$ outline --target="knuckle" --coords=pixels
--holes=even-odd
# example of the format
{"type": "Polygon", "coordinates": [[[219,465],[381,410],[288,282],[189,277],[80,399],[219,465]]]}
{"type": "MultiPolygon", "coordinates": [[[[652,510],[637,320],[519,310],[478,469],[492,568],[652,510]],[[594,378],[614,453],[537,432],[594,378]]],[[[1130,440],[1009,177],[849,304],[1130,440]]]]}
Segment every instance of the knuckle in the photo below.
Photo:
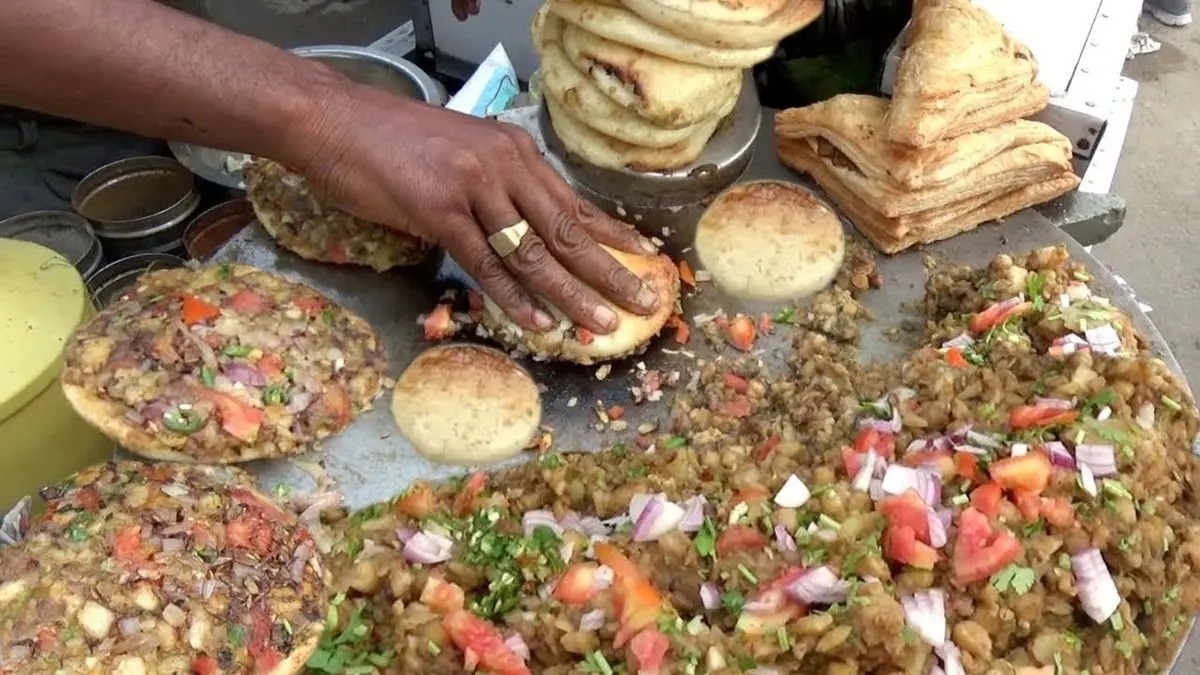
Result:
{"type": "Polygon", "coordinates": [[[553,249],[562,254],[577,254],[583,252],[591,242],[585,229],[579,226],[580,220],[577,215],[565,210],[558,210],[550,221],[550,231],[553,249]]]}
{"type": "Polygon", "coordinates": [[[540,151],[536,142],[530,134],[525,130],[514,125],[505,125],[508,135],[512,142],[514,147],[520,152],[529,153],[536,155],[540,155],[540,151]]]}
{"type": "Polygon", "coordinates": [[[447,160],[451,168],[458,174],[475,183],[488,182],[489,176],[477,153],[463,149],[459,149],[450,152],[447,160]]]}
{"type": "Polygon", "coordinates": [[[513,265],[521,273],[527,275],[539,275],[544,273],[552,260],[543,241],[539,238],[534,236],[527,236],[513,254],[513,265]]]}

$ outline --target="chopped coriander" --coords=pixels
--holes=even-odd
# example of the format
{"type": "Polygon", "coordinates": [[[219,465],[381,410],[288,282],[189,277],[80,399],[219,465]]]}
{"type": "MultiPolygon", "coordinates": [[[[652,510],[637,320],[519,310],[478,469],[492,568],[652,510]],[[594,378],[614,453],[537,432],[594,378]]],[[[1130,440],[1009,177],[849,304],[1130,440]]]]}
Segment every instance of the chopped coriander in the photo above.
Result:
{"type": "Polygon", "coordinates": [[[325,629],[317,649],[309,658],[305,665],[310,670],[333,675],[348,673],[371,672],[374,668],[384,668],[391,664],[394,657],[394,651],[375,652],[371,650],[369,641],[371,630],[363,617],[364,607],[359,605],[350,615],[344,628],[338,629],[338,603],[334,603],[330,608],[325,629]]]}
{"type": "Polygon", "coordinates": [[[1136,543],[1137,539],[1137,534],[1121,538],[1118,542],[1118,549],[1124,552],[1128,552],[1132,550],[1136,543]]]}
{"type": "Polygon", "coordinates": [[[1042,294],[1045,284],[1045,278],[1038,272],[1027,277],[1026,291],[1032,302],[1033,310],[1040,312],[1044,310],[1045,302],[1042,294]]]}
{"type": "Polygon", "coordinates": [[[822,547],[815,547],[805,551],[804,558],[804,563],[806,567],[811,567],[816,566],[825,561],[828,556],[828,551],[822,547]]]}
{"type": "Polygon", "coordinates": [[[740,614],[745,605],[745,599],[742,594],[734,590],[730,590],[722,593],[720,597],[721,605],[728,611],[735,614],[740,614]]]}
{"type": "Polygon", "coordinates": [[[736,524],[744,518],[749,513],[749,505],[745,502],[740,502],[731,509],[729,519],[730,524],[736,524]]]}
{"type": "Polygon", "coordinates": [[[1057,562],[1057,566],[1061,569],[1068,570],[1072,569],[1072,564],[1071,560],[1070,555],[1064,552],[1059,557],[1057,562]]]}
{"type": "Polygon", "coordinates": [[[1184,626],[1190,617],[1186,615],[1180,614],[1173,618],[1171,623],[1166,630],[1166,637],[1170,638],[1177,634],[1184,626]]]}
{"type": "Polygon", "coordinates": [[[748,581],[752,584],[758,585],[758,579],[750,569],[743,564],[739,563],[737,567],[739,573],[748,581]]]}
{"type": "Polygon", "coordinates": [[[842,526],[838,521],[824,514],[820,514],[818,518],[818,524],[823,527],[835,531],[840,530],[842,526]]]}
{"type": "Polygon", "coordinates": [[[682,618],[672,613],[664,612],[659,617],[657,623],[659,631],[666,635],[678,635],[684,630],[684,624],[682,618]]]}
{"type": "Polygon", "coordinates": [[[598,673],[601,675],[613,675],[614,671],[601,651],[597,650],[588,653],[585,657],[583,667],[585,671],[589,672],[598,673]]]}
{"type": "Polygon", "coordinates": [[[544,468],[552,470],[560,468],[563,463],[563,459],[560,453],[554,452],[545,452],[538,457],[539,465],[544,468]]]}
{"type": "Polygon", "coordinates": [[[1012,564],[996,573],[991,579],[992,586],[1002,593],[1010,591],[1019,595],[1027,593],[1037,581],[1036,573],[1030,568],[1012,564]]]}
{"type": "Polygon", "coordinates": [[[860,410],[878,419],[891,419],[892,413],[889,406],[885,404],[880,404],[868,399],[862,399],[859,404],[860,410]]]}
{"type": "Polygon", "coordinates": [[[94,518],[91,513],[85,512],[79,512],[73,517],[68,526],[67,532],[69,540],[73,542],[84,542],[88,537],[87,527],[93,522],[94,518]]]}
{"type": "Polygon", "coordinates": [[[796,309],[788,307],[781,310],[774,315],[773,320],[775,323],[784,324],[792,324],[796,323],[796,309]]]}
{"type": "Polygon", "coordinates": [[[251,353],[252,349],[251,347],[243,345],[228,345],[221,351],[224,355],[232,357],[243,357],[247,356],[251,353]]]}
{"type": "Polygon", "coordinates": [[[715,560],[716,556],[716,534],[715,527],[710,519],[706,518],[697,532],[693,540],[693,544],[698,554],[701,558],[710,558],[715,560]]]}
{"type": "Polygon", "coordinates": [[[1118,480],[1112,479],[1104,479],[1102,482],[1102,488],[1105,493],[1114,497],[1129,499],[1133,499],[1132,495],[1118,480]]]}
{"type": "Polygon", "coordinates": [[[1043,533],[1045,528],[1045,518],[1039,517],[1034,523],[1027,523],[1022,526],[1022,535],[1027,538],[1043,533]]]}
{"type": "Polygon", "coordinates": [[[1099,410],[1116,402],[1117,398],[1115,392],[1111,389],[1104,389],[1086,399],[1082,407],[1082,416],[1094,417],[1099,410]]]}
{"type": "Polygon", "coordinates": [[[382,503],[375,503],[356,512],[350,516],[350,520],[351,524],[358,525],[380,518],[384,515],[384,508],[382,503]]]}
{"type": "Polygon", "coordinates": [[[206,365],[201,367],[199,375],[201,382],[205,387],[212,388],[215,383],[215,375],[213,371],[209,366],[206,365]]]}
{"type": "Polygon", "coordinates": [[[1181,590],[1179,586],[1173,586],[1166,591],[1163,596],[1162,601],[1165,604],[1173,604],[1179,599],[1181,590]]]}
{"type": "Polygon", "coordinates": [[[1122,641],[1117,641],[1113,647],[1118,651],[1127,659],[1132,658],[1132,650],[1130,646],[1126,642],[1122,641]]]}
{"type": "Polygon", "coordinates": [[[627,467],[626,474],[631,478],[645,478],[648,474],[648,469],[645,465],[638,464],[627,467]]]}
{"type": "Polygon", "coordinates": [[[902,638],[906,644],[911,644],[915,643],[917,639],[917,635],[910,627],[906,625],[902,630],[902,638]]]}
{"type": "Polygon", "coordinates": [[[245,627],[240,624],[232,624],[227,631],[227,638],[230,646],[235,649],[239,648],[244,642],[246,631],[245,627]]]}
{"type": "Polygon", "coordinates": [[[218,277],[223,280],[228,280],[232,278],[232,266],[228,263],[224,263],[218,266],[218,277]]]}
{"type": "Polygon", "coordinates": [[[679,448],[686,444],[686,438],[676,435],[667,438],[662,444],[662,447],[669,449],[679,448]]]}
{"type": "Polygon", "coordinates": [[[743,670],[751,670],[757,667],[757,663],[753,657],[746,655],[738,655],[736,659],[738,667],[743,670]]]}
{"type": "Polygon", "coordinates": [[[1161,402],[1169,408],[1177,412],[1182,410],[1182,406],[1179,402],[1172,398],[1166,395],[1162,395],[1161,402]]]}
{"type": "Polygon", "coordinates": [[[980,415],[983,420],[989,419],[995,415],[996,407],[994,403],[984,403],[979,406],[978,410],[980,415]]]}
{"type": "Polygon", "coordinates": [[[333,326],[335,322],[335,317],[334,312],[332,308],[326,308],[322,310],[321,315],[322,321],[328,326],[333,326]]]}

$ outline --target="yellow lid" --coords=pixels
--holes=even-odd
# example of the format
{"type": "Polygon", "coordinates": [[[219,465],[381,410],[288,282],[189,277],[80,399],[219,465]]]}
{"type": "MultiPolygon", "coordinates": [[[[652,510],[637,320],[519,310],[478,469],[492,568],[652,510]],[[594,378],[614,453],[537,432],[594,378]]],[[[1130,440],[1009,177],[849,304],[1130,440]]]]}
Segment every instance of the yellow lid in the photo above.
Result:
{"type": "Polygon", "coordinates": [[[0,238],[0,422],[14,414],[60,375],[63,351],[68,338],[91,310],[91,303],[81,276],[73,265],[60,255],[49,249],[26,241],[0,238]]]}

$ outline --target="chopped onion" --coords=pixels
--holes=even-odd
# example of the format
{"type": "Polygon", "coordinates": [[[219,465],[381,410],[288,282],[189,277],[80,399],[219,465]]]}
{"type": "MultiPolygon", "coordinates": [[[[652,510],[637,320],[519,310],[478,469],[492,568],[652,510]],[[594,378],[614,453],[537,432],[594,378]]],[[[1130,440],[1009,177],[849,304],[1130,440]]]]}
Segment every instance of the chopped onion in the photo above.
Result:
{"type": "Polygon", "coordinates": [[[306,410],[312,403],[315,396],[311,393],[298,387],[293,387],[288,394],[288,402],[286,406],[286,411],[292,414],[298,414],[306,410]]]}
{"type": "Polygon", "coordinates": [[[931,440],[930,444],[933,450],[944,451],[952,450],[953,446],[953,441],[948,437],[942,435],[931,440]]]}
{"type": "Polygon", "coordinates": [[[1102,444],[1081,444],[1076,446],[1075,451],[1077,465],[1087,465],[1095,476],[1102,476],[1113,475],[1117,473],[1115,454],[1115,449],[1112,445],[1102,444]]]}
{"type": "Polygon", "coordinates": [[[1051,441],[1043,444],[1042,447],[1046,450],[1053,465],[1066,469],[1074,469],[1076,466],[1076,461],[1064,444],[1058,441],[1051,441]]]}
{"type": "Polygon", "coordinates": [[[989,455],[989,450],[988,449],[967,444],[956,444],[953,450],[960,452],[965,452],[973,455],[980,456],[989,455]]]}
{"type": "Polygon", "coordinates": [[[1154,404],[1148,402],[1139,407],[1135,420],[1138,425],[1144,430],[1149,431],[1153,430],[1155,423],[1156,412],[1154,404]]]}
{"type": "Polygon", "coordinates": [[[845,599],[849,586],[828,566],[821,566],[808,570],[785,588],[788,595],[808,605],[821,604],[835,604],[845,599]]]}
{"type": "Polygon", "coordinates": [[[965,434],[965,440],[975,445],[990,449],[998,449],[1004,446],[1002,443],[993,437],[987,434],[968,429],[965,434]]]}
{"type": "Polygon", "coordinates": [[[691,533],[700,530],[703,525],[707,500],[703,495],[697,495],[689,498],[685,502],[685,514],[683,519],[679,525],[679,529],[686,533],[691,533]]]}
{"type": "Polygon", "coordinates": [[[797,545],[795,540],[784,525],[777,524],[774,529],[777,547],[782,551],[789,552],[793,552],[797,550],[797,545]]]}
{"type": "Polygon", "coordinates": [[[945,671],[938,665],[934,664],[931,669],[929,675],[945,675],[945,671]]]}
{"type": "Polygon", "coordinates": [[[122,635],[129,636],[140,632],[141,628],[139,619],[135,617],[128,617],[118,621],[118,627],[122,635]]]}
{"type": "Polygon", "coordinates": [[[648,500],[635,520],[634,526],[631,532],[631,539],[635,542],[644,542],[653,541],[674,530],[679,526],[685,515],[684,509],[659,495],[655,495],[648,500]]]}
{"type": "Polygon", "coordinates": [[[930,445],[930,441],[923,439],[913,439],[906,448],[905,453],[921,452],[929,449],[930,445]]]}
{"type": "Polygon", "coordinates": [[[865,491],[869,490],[879,458],[875,450],[870,450],[865,456],[858,472],[853,478],[852,483],[852,488],[859,491],[865,491]]]}
{"type": "Polygon", "coordinates": [[[940,476],[935,476],[925,469],[915,469],[894,464],[888,467],[882,482],[882,489],[885,494],[900,495],[911,489],[915,491],[925,503],[931,506],[938,506],[941,501],[941,483],[940,476]]]}
{"type": "Polygon", "coordinates": [[[580,631],[596,631],[603,627],[606,621],[606,615],[604,610],[597,609],[584,613],[580,618],[579,627],[580,631]]]}
{"type": "Polygon", "coordinates": [[[908,623],[920,637],[933,647],[938,648],[946,644],[947,623],[945,605],[945,593],[939,589],[932,589],[901,598],[901,603],[908,623]]]}
{"type": "Polygon", "coordinates": [[[573,511],[568,511],[559,522],[564,530],[573,530],[589,536],[600,535],[607,535],[609,530],[600,519],[594,516],[581,517],[573,511]]]}
{"type": "Polygon", "coordinates": [[[222,372],[227,377],[231,380],[252,387],[264,387],[266,384],[266,379],[258,370],[246,363],[238,361],[236,361],[226,365],[222,372]]]}
{"type": "Polygon", "coordinates": [[[934,509],[927,509],[927,518],[930,534],[930,545],[939,549],[945,546],[948,540],[946,527],[942,519],[934,509]]]}
{"type": "Polygon", "coordinates": [[[699,594],[703,605],[705,609],[712,610],[719,608],[720,604],[720,593],[716,584],[712,582],[705,582],[700,585],[699,594]]]}
{"type": "Polygon", "coordinates": [[[1096,417],[1097,421],[1105,421],[1111,417],[1112,413],[1112,409],[1108,406],[1104,406],[1097,412],[1096,417]]]}
{"type": "Polygon", "coordinates": [[[1121,598],[1101,553],[1098,549],[1090,548],[1071,556],[1072,568],[1076,578],[1078,593],[1084,611],[1097,623],[1104,623],[1115,613],[1121,602],[1121,598]]]}
{"type": "Polygon", "coordinates": [[[1080,464],[1078,468],[1080,473],[1080,483],[1084,490],[1094,497],[1099,494],[1099,488],[1092,470],[1085,464],[1080,464]]]}
{"type": "Polygon", "coordinates": [[[779,506],[785,508],[799,508],[808,502],[811,496],[810,490],[798,476],[791,474],[775,496],[773,501],[779,506]]]}
{"type": "Polygon", "coordinates": [[[1085,330],[1085,338],[1090,347],[1095,351],[1110,356],[1115,354],[1120,351],[1122,344],[1119,336],[1111,324],[1105,324],[1098,326],[1089,328],[1085,330]]]}
{"type": "Polygon", "coordinates": [[[505,646],[511,651],[522,659],[528,661],[531,655],[530,651],[523,637],[519,633],[515,633],[504,641],[505,646]]]}
{"type": "Polygon", "coordinates": [[[973,345],[975,341],[969,334],[964,332],[955,337],[943,342],[941,346],[942,349],[959,348],[965,348],[973,345]]]}
{"type": "Polygon", "coordinates": [[[953,642],[948,640],[937,652],[942,659],[944,671],[945,675],[967,675],[961,661],[961,654],[958,648],[953,642]]]}
{"type": "Polygon", "coordinates": [[[563,528],[559,523],[557,519],[551,511],[547,510],[532,510],[523,514],[522,519],[522,523],[524,531],[526,537],[532,536],[535,530],[540,526],[547,527],[557,535],[561,536],[563,532],[563,528]]]}
{"type": "Polygon", "coordinates": [[[1014,443],[1010,449],[1010,455],[1013,457],[1020,457],[1028,454],[1029,450],[1028,444],[1022,443],[1014,443]]]}
{"type": "Polygon", "coordinates": [[[872,479],[869,484],[868,493],[870,497],[873,501],[879,501],[887,495],[883,492],[881,479],[872,479]]]}
{"type": "Polygon", "coordinates": [[[166,484],[161,487],[161,491],[168,496],[174,498],[179,498],[187,496],[191,491],[185,486],[177,483],[172,482],[166,484]]]}
{"type": "Polygon", "coordinates": [[[629,522],[636,522],[640,517],[645,507],[652,499],[657,498],[664,501],[667,499],[666,494],[661,492],[656,494],[642,493],[636,493],[631,497],[627,513],[629,522]]]}
{"type": "Polygon", "coordinates": [[[593,582],[592,587],[594,591],[601,591],[611,587],[615,577],[614,571],[606,565],[599,565],[596,572],[593,582]]]}
{"type": "Polygon", "coordinates": [[[934,511],[941,522],[944,530],[948,530],[950,527],[953,520],[954,513],[951,509],[945,508],[938,508],[934,511]]]}
{"type": "Polygon", "coordinates": [[[454,542],[447,537],[426,531],[418,531],[405,543],[402,553],[403,557],[410,562],[422,564],[435,564],[449,561],[452,557],[454,542]]]}
{"type": "Polygon", "coordinates": [[[1075,405],[1073,401],[1065,399],[1043,397],[1036,399],[1035,404],[1037,407],[1057,410],[1069,410],[1074,409],[1075,405]]]}
{"type": "Polygon", "coordinates": [[[290,574],[292,580],[298,583],[302,582],[304,570],[315,548],[315,544],[312,539],[307,539],[296,548],[289,570],[290,574]]]}

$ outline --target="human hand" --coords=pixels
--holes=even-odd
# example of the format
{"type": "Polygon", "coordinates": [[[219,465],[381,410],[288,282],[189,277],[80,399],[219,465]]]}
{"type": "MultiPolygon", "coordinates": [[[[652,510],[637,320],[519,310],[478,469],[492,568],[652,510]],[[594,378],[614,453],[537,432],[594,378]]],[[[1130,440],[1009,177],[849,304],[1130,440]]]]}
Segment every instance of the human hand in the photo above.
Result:
{"type": "Polygon", "coordinates": [[[477,15],[480,10],[480,0],[452,0],[452,10],[454,15],[460,22],[465,21],[471,16],[477,15]]]}
{"type": "Polygon", "coordinates": [[[354,85],[348,95],[331,98],[310,132],[302,133],[297,141],[307,149],[297,166],[317,192],[333,204],[356,215],[432,241],[445,248],[495,302],[522,328],[540,333],[553,327],[556,321],[533,300],[536,295],[555,306],[577,324],[599,335],[615,330],[618,320],[605,298],[637,314],[647,314],[657,306],[656,294],[597,244],[645,255],[657,252],[651,242],[582,199],[542,157],[532,137],[516,126],[477,118],[398,97],[370,87],[354,85]],[[524,220],[531,227],[514,252],[501,258],[488,242],[488,236],[524,220]]]}

